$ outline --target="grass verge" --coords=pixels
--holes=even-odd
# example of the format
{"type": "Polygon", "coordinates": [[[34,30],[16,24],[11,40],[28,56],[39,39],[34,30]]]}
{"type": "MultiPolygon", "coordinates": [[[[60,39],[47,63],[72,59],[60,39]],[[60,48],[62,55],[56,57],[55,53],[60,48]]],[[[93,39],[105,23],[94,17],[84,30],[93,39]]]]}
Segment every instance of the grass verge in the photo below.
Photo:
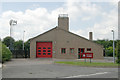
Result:
{"type": "Polygon", "coordinates": [[[62,64],[75,65],[81,66],[92,67],[118,67],[118,64],[117,63],[113,64],[115,63],[101,63],[99,62],[100,63],[96,62],[89,63],[91,62],[87,62],[73,61],[56,61],[54,62],[58,64],[62,64]]]}

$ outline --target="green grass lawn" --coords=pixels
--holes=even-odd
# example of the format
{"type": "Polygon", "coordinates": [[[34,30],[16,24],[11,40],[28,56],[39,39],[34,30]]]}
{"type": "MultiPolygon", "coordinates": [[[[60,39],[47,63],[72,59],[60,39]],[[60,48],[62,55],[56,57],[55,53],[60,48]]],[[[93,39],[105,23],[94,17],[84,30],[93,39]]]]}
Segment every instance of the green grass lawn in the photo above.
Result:
{"type": "Polygon", "coordinates": [[[87,62],[73,61],[57,61],[54,63],[62,64],[75,65],[81,66],[94,67],[117,67],[119,65],[117,63],[113,64],[115,63],[105,63],[95,62],[89,63],[91,62],[87,62]]]}

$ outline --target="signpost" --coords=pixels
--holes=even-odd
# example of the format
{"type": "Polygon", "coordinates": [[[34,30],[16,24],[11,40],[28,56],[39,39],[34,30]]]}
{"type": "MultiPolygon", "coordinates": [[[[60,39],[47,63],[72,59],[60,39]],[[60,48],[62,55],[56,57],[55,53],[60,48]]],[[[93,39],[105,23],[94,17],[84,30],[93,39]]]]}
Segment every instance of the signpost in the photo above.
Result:
{"type": "Polygon", "coordinates": [[[86,58],[89,58],[90,60],[90,64],[91,62],[91,58],[93,58],[93,53],[83,53],[82,56],[83,59],[84,57],[86,63],[86,58]]]}
{"type": "MultiPolygon", "coordinates": [[[[81,56],[85,57],[87,55],[84,54],[81,56]]],[[[86,57],[85,59],[85,64],[86,62],[86,57]]]]}

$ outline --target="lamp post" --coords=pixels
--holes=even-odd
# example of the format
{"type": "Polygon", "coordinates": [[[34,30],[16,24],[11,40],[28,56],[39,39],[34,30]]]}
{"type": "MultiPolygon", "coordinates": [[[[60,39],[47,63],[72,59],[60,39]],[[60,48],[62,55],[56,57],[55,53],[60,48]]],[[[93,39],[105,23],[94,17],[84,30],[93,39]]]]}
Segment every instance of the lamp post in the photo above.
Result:
{"type": "MultiPolygon", "coordinates": [[[[12,26],[17,25],[17,21],[16,20],[12,20],[12,18],[9,22],[10,26],[10,37],[12,37],[12,26]]],[[[13,45],[11,39],[10,40],[10,44],[9,49],[12,50],[13,50],[13,45]]]]}
{"type": "Polygon", "coordinates": [[[12,20],[12,18],[9,23],[10,25],[10,37],[12,37],[12,26],[17,25],[17,21],[16,20],[12,20]]]}
{"type": "Polygon", "coordinates": [[[113,61],[115,64],[115,51],[114,40],[114,30],[110,30],[113,32],[113,61]]]}
{"type": "Polygon", "coordinates": [[[23,51],[24,49],[24,35],[25,31],[23,31],[23,51]]]}

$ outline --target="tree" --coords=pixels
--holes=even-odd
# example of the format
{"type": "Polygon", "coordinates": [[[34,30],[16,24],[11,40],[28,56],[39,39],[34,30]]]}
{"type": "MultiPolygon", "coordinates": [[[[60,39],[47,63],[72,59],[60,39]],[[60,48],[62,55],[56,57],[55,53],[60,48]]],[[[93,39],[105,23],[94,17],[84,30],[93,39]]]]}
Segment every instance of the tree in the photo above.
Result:
{"type": "MultiPolygon", "coordinates": [[[[109,56],[113,57],[113,47],[109,46],[111,47],[106,48],[105,52],[107,56],[109,56]]],[[[115,57],[117,53],[117,49],[115,49],[115,57]]]]}
{"type": "Polygon", "coordinates": [[[28,51],[30,50],[30,41],[29,39],[26,43],[25,41],[25,50],[28,51]]]}
{"type": "Polygon", "coordinates": [[[105,52],[107,56],[111,56],[112,58],[113,54],[113,47],[110,47],[106,48],[105,52]]]}
{"type": "Polygon", "coordinates": [[[30,55],[30,40],[29,40],[23,44],[25,44],[25,54],[26,56],[24,57],[30,57],[29,53],[30,55]]]}
{"type": "Polygon", "coordinates": [[[2,44],[2,63],[11,59],[12,58],[12,54],[10,50],[5,46],[7,45],[2,44]]]}
{"type": "Polygon", "coordinates": [[[21,40],[17,41],[14,43],[14,49],[17,50],[22,50],[23,48],[23,41],[21,40]]]}
{"type": "Polygon", "coordinates": [[[8,47],[10,47],[11,43],[13,46],[15,41],[12,37],[8,36],[3,39],[3,43],[8,47]]]}
{"type": "Polygon", "coordinates": [[[112,42],[107,39],[102,39],[104,40],[100,40],[94,41],[97,43],[103,45],[105,49],[112,45],[112,42]]]}
{"type": "Polygon", "coordinates": [[[120,63],[120,40],[117,41],[117,47],[116,45],[117,49],[117,63],[120,63]]]}
{"type": "MultiPolygon", "coordinates": [[[[112,58],[113,54],[113,40],[104,39],[102,40],[93,41],[101,45],[103,45],[103,46],[105,50],[105,56],[111,56],[112,58]]],[[[115,51],[116,51],[116,47],[117,41],[115,41],[115,51]]],[[[116,52],[114,53],[116,54],[116,52]]]]}

